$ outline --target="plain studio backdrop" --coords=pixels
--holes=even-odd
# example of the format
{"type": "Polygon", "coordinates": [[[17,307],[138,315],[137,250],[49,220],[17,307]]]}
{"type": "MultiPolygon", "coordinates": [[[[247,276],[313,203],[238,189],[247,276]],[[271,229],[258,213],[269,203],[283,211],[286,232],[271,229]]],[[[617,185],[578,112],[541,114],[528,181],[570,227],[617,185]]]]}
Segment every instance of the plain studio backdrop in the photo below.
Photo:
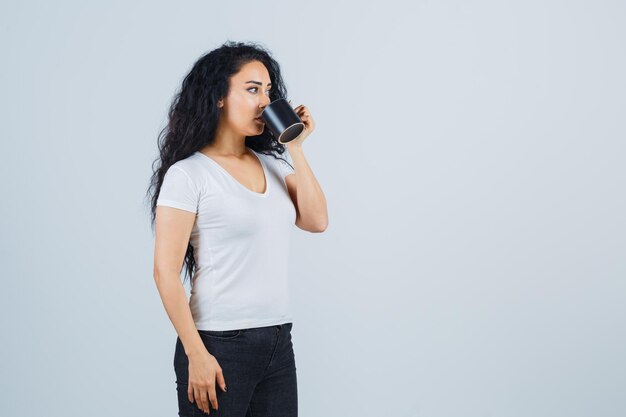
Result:
{"type": "Polygon", "coordinates": [[[185,74],[201,55],[228,40],[257,42],[270,50],[281,65],[292,105],[308,105],[318,127],[304,142],[304,153],[328,199],[329,229],[318,235],[293,228],[290,279],[300,416],[499,417],[626,416],[626,222],[625,217],[626,5],[619,1],[420,1],[407,2],[198,2],[4,2],[0,7],[2,57],[0,107],[2,113],[0,239],[2,278],[0,409],[1,416],[172,416],[178,413],[173,358],[176,333],[166,314],[153,279],[154,238],[144,197],[157,151],[157,133],[166,125],[168,108],[185,74]]]}

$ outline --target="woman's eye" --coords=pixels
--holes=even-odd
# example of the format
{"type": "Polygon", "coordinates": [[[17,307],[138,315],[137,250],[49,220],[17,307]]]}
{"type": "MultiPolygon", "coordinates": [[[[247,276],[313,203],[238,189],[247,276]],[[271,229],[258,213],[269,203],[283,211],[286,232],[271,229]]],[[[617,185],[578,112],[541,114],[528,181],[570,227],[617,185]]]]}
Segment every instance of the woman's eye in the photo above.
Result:
{"type": "MultiPolygon", "coordinates": [[[[258,87],[252,87],[248,89],[248,91],[252,90],[256,90],[254,92],[256,93],[258,89],[258,87]]],[[[268,94],[272,91],[268,90],[267,91],[268,94]]]]}

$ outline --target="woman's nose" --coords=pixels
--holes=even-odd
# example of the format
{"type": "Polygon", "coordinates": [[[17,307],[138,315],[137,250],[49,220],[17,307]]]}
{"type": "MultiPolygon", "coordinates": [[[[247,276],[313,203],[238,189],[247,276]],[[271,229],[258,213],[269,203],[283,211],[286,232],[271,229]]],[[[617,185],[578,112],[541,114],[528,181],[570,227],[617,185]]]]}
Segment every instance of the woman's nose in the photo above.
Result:
{"type": "Polygon", "coordinates": [[[261,99],[261,104],[260,106],[263,111],[267,105],[271,102],[270,97],[266,95],[264,95],[262,101],[261,99]]]}

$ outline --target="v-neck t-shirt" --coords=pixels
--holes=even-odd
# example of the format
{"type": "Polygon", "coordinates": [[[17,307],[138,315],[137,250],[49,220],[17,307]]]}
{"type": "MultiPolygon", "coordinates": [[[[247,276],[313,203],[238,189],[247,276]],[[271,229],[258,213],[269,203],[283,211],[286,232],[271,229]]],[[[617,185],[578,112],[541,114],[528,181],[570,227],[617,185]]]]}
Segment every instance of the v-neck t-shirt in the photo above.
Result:
{"type": "MultiPolygon", "coordinates": [[[[291,232],[295,224],[296,210],[287,190],[285,177],[295,171],[284,161],[250,149],[260,162],[265,176],[266,184],[264,193],[254,192],[242,184],[215,160],[199,151],[171,165],[165,174],[156,204],[180,209],[195,213],[196,217],[190,236],[190,243],[193,248],[196,267],[191,281],[190,310],[198,330],[230,330],[266,326],[291,322],[292,318],[289,302],[288,265],[291,232]]],[[[292,161],[286,152],[279,156],[292,161]]]]}

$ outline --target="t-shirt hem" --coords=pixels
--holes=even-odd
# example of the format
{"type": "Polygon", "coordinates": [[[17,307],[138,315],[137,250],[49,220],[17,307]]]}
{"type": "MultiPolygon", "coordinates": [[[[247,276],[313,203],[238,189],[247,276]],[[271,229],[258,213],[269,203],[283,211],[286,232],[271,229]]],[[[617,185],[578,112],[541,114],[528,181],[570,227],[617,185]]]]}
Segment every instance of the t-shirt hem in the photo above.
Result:
{"type": "Polygon", "coordinates": [[[291,316],[284,317],[275,319],[258,320],[250,321],[252,320],[227,322],[212,322],[196,323],[197,330],[219,331],[244,329],[291,323],[293,321],[291,316]]]}
{"type": "Polygon", "coordinates": [[[197,213],[197,211],[195,207],[182,203],[169,200],[158,200],[156,204],[158,206],[166,206],[181,209],[195,213],[197,213]]]}

